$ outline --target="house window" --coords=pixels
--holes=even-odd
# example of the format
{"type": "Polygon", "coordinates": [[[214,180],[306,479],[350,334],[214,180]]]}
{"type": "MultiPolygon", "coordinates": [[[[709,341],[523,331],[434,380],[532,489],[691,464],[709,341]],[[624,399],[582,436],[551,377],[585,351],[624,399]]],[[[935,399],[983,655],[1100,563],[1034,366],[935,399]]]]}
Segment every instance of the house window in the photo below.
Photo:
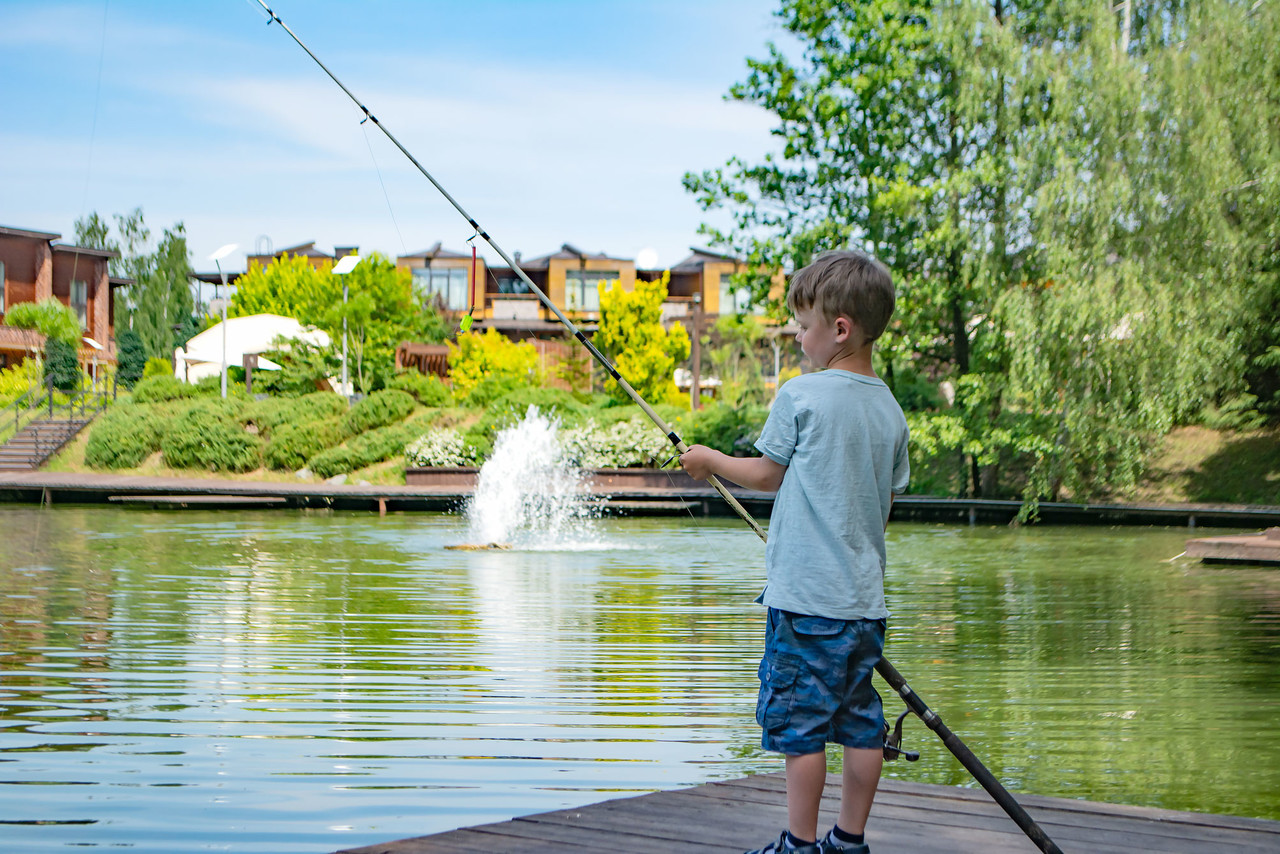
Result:
{"type": "Polygon", "coordinates": [[[469,273],[466,268],[424,267],[413,269],[413,276],[415,291],[423,301],[427,301],[438,295],[448,311],[466,311],[469,306],[469,273]]]}
{"type": "Polygon", "coordinates": [[[70,295],[70,306],[76,313],[80,321],[82,327],[87,327],[87,283],[83,281],[74,280],[71,282],[70,295]]]}
{"type": "Polygon", "coordinates": [[[6,286],[5,275],[5,267],[4,262],[0,259],[0,314],[5,313],[5,290],[6,286]]]}
{"type": "Polygon", "coordinates": [[[619,271],[601,271],[571,270],[566,273],[565,294],[565,303],[568,310],[587,312],[598,312],[600,307],[599,292],[598,287],[600,283],[620,279],[619,271]]]}
{"type": "Polygon", "coordinates": [[[764,314],[764,306],[750,306],[750,289],[745,287],[735,288],[727,275],[720,278],[719,289],[720,305],[719,314],[764,314]]]}

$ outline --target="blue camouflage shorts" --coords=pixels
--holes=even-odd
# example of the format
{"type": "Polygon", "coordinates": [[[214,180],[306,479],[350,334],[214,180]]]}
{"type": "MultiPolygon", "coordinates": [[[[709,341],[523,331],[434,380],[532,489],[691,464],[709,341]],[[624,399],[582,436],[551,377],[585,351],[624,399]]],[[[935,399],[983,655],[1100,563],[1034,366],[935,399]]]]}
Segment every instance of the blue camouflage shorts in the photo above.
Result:
{"type": "Polygon", "coordinates": [[[886,620],[842,620],[802,615],[769,607],[765,652],[759,668],[760,689],[756,717],[763,730],[762,747],[792,756],[823,751],[828,742],[855,748],[872,749],[884,746],[884,722],[881,698],[871,682],[873,670],[882,656],[886,627],[886,620]]]}

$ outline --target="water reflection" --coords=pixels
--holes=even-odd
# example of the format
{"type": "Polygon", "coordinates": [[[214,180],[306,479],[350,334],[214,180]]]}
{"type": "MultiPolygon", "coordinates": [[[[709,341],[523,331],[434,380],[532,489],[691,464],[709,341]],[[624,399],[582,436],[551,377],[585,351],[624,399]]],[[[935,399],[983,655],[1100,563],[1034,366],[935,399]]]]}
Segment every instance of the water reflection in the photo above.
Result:
{"type": "MultiPolygon", "coordinates": [[[[126,845],[137,851],[326,851],[650,790],[778,768],[759,748],[753,710],[762,616],[751,600],[759,589],[759,541],[731,520],[604,520],[605,547],[595,551],[453,552],[442,547],[461,540],[465,524],[454,516],[285,513],[158,513],[70,507],[0,509],[0,822],[6,843],[21,851],[126,845]]],[[[1261,569],[1212,569],[1169,558],[1181,551],[1185,532],[1152,530],[992,529],[894,525],[890,537],[891,658],[942,717],[1014,790],[1280,818],[1280,695],[1275,664],[1280,638],[1280,576],[1261,569]]],[[[925,759],[889,772],[910,779],[970,786],[963,770],[917,722],[908,735],[925,759]]]]}

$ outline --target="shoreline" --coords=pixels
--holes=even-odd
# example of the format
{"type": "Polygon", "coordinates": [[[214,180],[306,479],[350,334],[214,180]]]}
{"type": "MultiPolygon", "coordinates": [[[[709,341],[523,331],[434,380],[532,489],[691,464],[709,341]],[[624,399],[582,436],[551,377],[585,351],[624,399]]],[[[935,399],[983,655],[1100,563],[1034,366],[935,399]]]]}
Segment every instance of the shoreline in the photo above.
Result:
{"type": "MultiPolygon", "coordinates": [[[[194,477],[184,478],[40,471],[0,473],[0,503],[29,504],[113,504],[124,507],[228,509],[260,508],[352,510],[386,512],[455,512],[471,495],[474,487],[453,476],[439,482],[400,485],[267,482],[194,477]]],[[[1143,525],[1179,527],[1263,528],[1280,524],[1280,506],[1201,504],[1150,504],[1041,502],[1037,524],[1110,525],[1143,525]]],[[[632,483],[618,474],[627,470],[608,470],[591,482],[590,494],[601,502],[602,512],[613,515],[652,515],[734,516],[733,511],[712,488],[697,482],[682,483],[668,473],[641,469],[632,483]]],[[[906,495],[896,499],[890,520],[970,524],[1011,524],[1023,504],[1015,500],[951,498],[906,495]]],[[[731,491],[756,518],[766,518],[772,506],[773,495],[730,487],[731,491]]]]}

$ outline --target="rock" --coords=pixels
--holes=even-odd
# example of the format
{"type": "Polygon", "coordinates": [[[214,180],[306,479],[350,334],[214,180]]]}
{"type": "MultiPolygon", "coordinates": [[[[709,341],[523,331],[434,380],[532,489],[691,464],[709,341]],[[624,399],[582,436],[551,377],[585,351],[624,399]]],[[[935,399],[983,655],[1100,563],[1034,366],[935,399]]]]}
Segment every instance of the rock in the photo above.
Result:
{"type": "Polygon", "coordinates": [[[314,475],[309,468],[305,467],[295,472],[295,476],[300,479],[309,479],[314,475]]]}
{"type": "Polygon", "coordinates": [[[341,474],[327,479],[325,482],[334,485],[343,485],[346,483],[348,475],[346,474],[341,474]]]}

